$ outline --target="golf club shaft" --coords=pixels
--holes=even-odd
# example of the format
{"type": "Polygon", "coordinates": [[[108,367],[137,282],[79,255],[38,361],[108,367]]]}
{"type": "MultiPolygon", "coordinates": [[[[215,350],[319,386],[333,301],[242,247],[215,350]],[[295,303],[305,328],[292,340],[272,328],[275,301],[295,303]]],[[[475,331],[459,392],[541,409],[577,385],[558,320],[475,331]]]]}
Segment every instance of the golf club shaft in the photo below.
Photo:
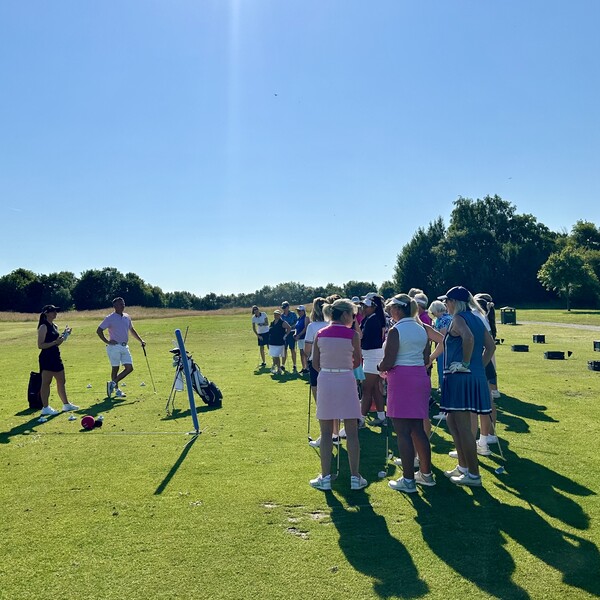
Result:
{"type": "Polygon", "coordinates": [[[492,433],[492,434],[496,436],[497,444],[500,456],[501,456],[502,460],[506,460],[503,454],[499,438],[496,432],[495,426],[491,416],[490,414],[490,422],[492,433]]]}
{"type": "Polygon", "coordinates": [[[308,392],[308,415],[307,430],[308,440],[312,442],[312,439],[310,435],[311,421],[311,399],[312,391],[311,386],[309,381],[308,392]]]}
{"type": "Polygon", "coordinates": [[[152,374],[147,355],[145,345],[142,345],[143,352],[145,357],[149,373],[153,387],[154,392],[156,395],[157,391],[156,388],[152,374]]]}
{"type": "Polygon", "coordinates": [[[440,424],[443,419],[443,414],[442,414],[435,425],[429,437],[429,439],[430,441],[433,435],[436,431],[440,424]]]}

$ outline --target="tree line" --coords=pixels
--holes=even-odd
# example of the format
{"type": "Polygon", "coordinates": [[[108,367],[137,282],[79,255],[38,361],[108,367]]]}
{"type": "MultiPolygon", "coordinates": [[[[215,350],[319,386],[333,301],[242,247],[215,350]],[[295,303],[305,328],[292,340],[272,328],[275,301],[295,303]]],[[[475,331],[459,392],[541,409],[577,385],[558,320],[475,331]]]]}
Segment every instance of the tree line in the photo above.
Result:
{"type": "Polygon", "coordinates": [[[475,200],[460,197],[455,201],[448,228],[440,217],[425,228],[419,228],[412,238],[401,250],[397,258],[393,280],[393,288],[405,290],[416,285],[430,294],[460,284],[475,292],[486,292],[503,303],[522,304],[539,304],[555,300],[557,295],[565,298],[569,308],[570,302],[591,308],[600,306],[600,228],[593,223],[580,220],[573,227],[571,233],[552,231],[530,214],[518,214],[514,205],[496,195],[475,200]]]}
{"type": "Polygon", "coordinates": [[[108,307],[115,296],[123,296],[129,305],[200,310],[212,310],[224,308],[279,305],[283,300],[298,304],[335,293],[347,297],[360,296],[375,290],[385,297],[416,287],[423,289],[432,299],[454,285],[463,285],[474,292],[486,292],[503,304],[542,304],[563,296],[568,306],[600,307],[600,228],[588,221],[578,221],[569,233],[552,231],[530,214],[518,214],[515,206],[495,195],[475,200],[460,197],[455,201],[448,228],[440,217],[418,230],[398,254],[392,279],[378,286],[372,281],[350,281],[341,285],[329,283],[324,286],[307,286],[295,281],[264,287],[251,293],[195,295],[187,291],[164,292],[160,287],[151,285],[134,273],[122,273],[115,267],[85,270],[78,278],[74,273],[65,271],[39,275],[21,267],[0,278],[0,311],[39,312],[43,305],[53,303],[64,309],[89,310],[108,307]]]}

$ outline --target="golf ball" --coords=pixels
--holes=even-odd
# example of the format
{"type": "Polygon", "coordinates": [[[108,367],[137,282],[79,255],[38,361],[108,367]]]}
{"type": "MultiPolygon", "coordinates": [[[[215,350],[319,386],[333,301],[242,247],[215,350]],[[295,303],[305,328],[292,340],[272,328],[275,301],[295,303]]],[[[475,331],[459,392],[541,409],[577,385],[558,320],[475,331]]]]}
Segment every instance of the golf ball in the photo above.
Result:
{"type": "Polygon", "coordinates": [[[68,419],[69,421],[73,421],[77,419],[78,418],[74,415],[70,415],[68,419]]]}
{"type": "Polygon", "coordinates": [[[386,471],[382,471],[384,470],[380,471],[379,470],[378,476],[379,478],[383,478],[386,477],[387,474],[386,471]]]}

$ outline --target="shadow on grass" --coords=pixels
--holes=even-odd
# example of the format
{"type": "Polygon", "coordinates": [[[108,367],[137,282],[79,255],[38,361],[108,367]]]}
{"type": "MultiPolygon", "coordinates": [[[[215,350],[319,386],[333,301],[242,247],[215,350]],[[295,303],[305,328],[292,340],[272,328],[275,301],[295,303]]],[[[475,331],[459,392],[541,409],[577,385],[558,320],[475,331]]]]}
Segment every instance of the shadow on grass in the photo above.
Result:
{"type": "Polygon", "coordinates": [[[573,495],[585,496],[594,495],[593,491],[530,460],[521,458],[506,448],[507,473],[494,480],[493,467],[481,465],[491,476],[483,478],[486,488],[464,489],[452,486],[441,473],[437,472],[438,486],[411,497],[421,526],[424,540],[436,555],[462,576],[487,593],[498,598],[529,598],[529,593],[510,580],[515,568],[514,560],[505,549],[504,536],[509,537],[519,544],[529,553],[561,573],[564,583],[596,595],[600,594],[600,556],[597,547],[588,540],[553,526],[541,513],[545,513],[569,526],[584,530],[590,527],[590,518],[576,502],[557,490],[573,495]],[[487,492],[494,487],[512,494],[530,507],[502,503],[487,492]]]}
{"type": "MultiPolygon", "coordinates": [[[[22,435],[26,432],[36,433],[36,429],[41,427],[45,424],[39,422],[40,415],[39,410],[27,409],[16,413],[16,416],[34,415],[30,420],[14,427],[7,431],[0,432],[0,444],[5,444],[10,442],[10,438],[15,436],[22,435]]],[[[137,401],[128,402],[124,399],[111,400],[107,397],[102,401],[95,404],[87,408],[67,413],[70,415],[74,415],[80,418],[85,415],[90,415],[95,417],[100,414],[127,404],[131,404],[137,401]]],[[[61,412],[57,415],[47,417],[47,422],[66,414],[61,412]]]]}
{"type": "MultiPolygon", "coordinates": [[[[188,402],[187,408],[183,409],[177,408],[172,408],[170,413],[161,418],[162,421],[168,421],[175,420],[191,416],[191,412],[188,402]]],[[[222,409],[222,405],[215,406],[211,406],[203,404],[201,405],[196,405],[196,410],[197,414],[201,414],[216,411],[222,409]]]]}
{"type": "Polygon", "coordinates": [[[536,421],[557,423],[558,421],[546,413],[547,407],[545,406],[522,401],[518,398],[510,396],[502,395],[496,402],[497,407],[505,413],[510,413],[515,416],[536,421]]]}
{"type": "Polygon", "coordinates": [[[362,491],[350,491],[346,486],[347,494],[344,499],[348,505],[347,509],[333,492],[326,492],[325,497],[331,511],[331,519],[339,534],[339,546],[354,569],[375,580],[373,584],[374,592],[381,598],[399,597],[406,598],[416,598],[425,596],[429,590],[427,584],[421,579],[411,556],[402,543],[390,534],[385,518],[375,512],[370,503],[369,495],[362,491]]]}
{"type": "Polygon", "coordinates": [[[176,473],[199,436],[198,434],[194,434],[189,442],[187,442],[178,458],[161,483],[159,485],[155,491],[153,495],[160,495],[166,488],[170,482],[173,477],[176,473]]]}

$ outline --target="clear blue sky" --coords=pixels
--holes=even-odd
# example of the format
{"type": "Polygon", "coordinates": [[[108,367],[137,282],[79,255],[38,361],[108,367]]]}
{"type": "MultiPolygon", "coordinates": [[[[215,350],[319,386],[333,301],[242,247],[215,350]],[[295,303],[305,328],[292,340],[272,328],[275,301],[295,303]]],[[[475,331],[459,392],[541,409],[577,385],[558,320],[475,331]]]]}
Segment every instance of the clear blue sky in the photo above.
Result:
{"type": "Polygon", "coordinates": [[[43,1],[3,0],[0,4],[0,196],[2,211],[0,275],[22,266],[39,273],[113,266],[169,291],[237,293],[291,280],[313,285],[369,279],[378,284],[392,276],[396,255],[417,229],[441,215],[447,223],[455,198],[498,194],[554,230],[569,230],[579,218],[600,223],[600,34],[599,0],[406,1],[298,0],[195,0],[43,1]]]}

